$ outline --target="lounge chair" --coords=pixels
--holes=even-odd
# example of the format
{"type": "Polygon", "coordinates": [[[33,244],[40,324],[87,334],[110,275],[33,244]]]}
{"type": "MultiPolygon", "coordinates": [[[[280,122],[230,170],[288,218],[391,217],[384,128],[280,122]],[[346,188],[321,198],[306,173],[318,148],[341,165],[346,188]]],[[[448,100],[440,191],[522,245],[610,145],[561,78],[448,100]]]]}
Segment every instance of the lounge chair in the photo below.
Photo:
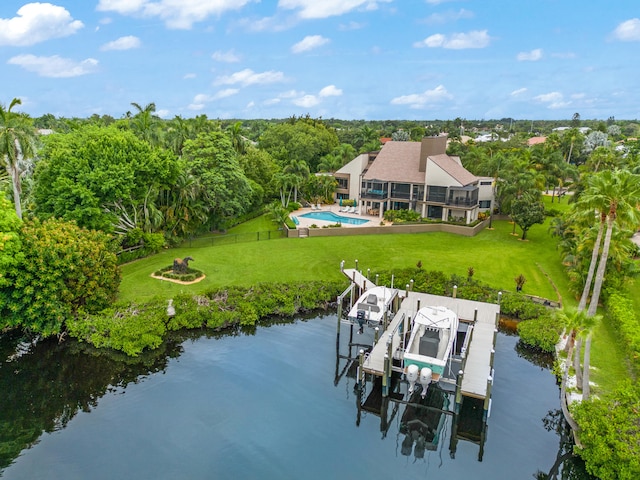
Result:
{"type": "Polygon", "coordinates": [[[355,213],[356,208],[354,207],[349,207],[348,210],[347,214],[348,213],[355,213]]]}
{"type": "Polygon", "coordinates": [[[339,211],[345,213],[343,212],[347,212],[349,208],[350,207],[344,206],[342,206],[339,211]]]}

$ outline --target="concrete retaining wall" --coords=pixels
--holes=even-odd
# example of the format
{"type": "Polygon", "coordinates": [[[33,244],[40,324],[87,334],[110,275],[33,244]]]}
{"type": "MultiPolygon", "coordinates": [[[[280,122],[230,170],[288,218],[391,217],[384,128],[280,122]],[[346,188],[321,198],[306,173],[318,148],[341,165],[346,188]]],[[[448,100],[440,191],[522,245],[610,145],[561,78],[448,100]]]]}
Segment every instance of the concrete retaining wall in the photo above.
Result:
{"type": "MultiPolygon", "coordinates": [[[[344,236],[410,233],[445,232],[471,237],[476,235],[489,224],[489,220],[486,220],[472,227],[466,226],[441,223],[429,224],[417,224],[363,227],[353,228],[343,227],[321,228],[308,228],[308,237],[344,236]]],[[[287,230],[287,237],[292,238],[299,237],[299,230],[287,230]]]]}

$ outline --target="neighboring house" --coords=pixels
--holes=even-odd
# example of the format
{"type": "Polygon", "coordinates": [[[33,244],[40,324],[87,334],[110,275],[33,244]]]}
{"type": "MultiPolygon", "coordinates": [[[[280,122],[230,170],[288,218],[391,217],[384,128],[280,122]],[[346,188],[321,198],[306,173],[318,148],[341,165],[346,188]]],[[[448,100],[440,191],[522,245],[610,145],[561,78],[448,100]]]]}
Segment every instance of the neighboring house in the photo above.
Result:
{"type": "Polygon", "coordinates": [[[542,144],[546,142],[546,137],[544,136],[534,136],[536,137],[532,137],[527,140],[527,145],[530,146],[536,145],[538,144],[542,144]]]}
{"type": "Polygon", "coordinates": [[[446,155],[447,136],[426,137],[420,142],[388,141],[379,152],[361,154],[334,174],[339,184],[336,194],[338,199],[357,199],[359,212],[383,217],[384,211],[389,210],[411,209],[420,213],[422,217],[438,220],[454,219],[468,224],[478,219],[478,211],[490,209],[492,199],[492,179],[480,179],[469,172],[462,165],[459,157],[446,155]],[[481,208],[480,203],[481,181],[488,184],[482,186],[482,202],[490,201],[485,208],[481,208]]]}

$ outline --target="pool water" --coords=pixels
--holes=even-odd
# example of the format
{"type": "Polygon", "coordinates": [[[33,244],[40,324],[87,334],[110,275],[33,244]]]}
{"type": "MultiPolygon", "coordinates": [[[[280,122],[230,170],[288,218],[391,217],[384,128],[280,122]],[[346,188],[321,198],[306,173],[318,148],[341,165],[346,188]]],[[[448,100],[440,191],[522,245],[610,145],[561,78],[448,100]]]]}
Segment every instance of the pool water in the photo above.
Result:
{"type": "Polygon", "coordinates": [[[355,225],[360,225],[370,222],[368,220],[357,218],[346,217],[327,211],[318,211],[314,212],[310,212],[299,216],[303,218],[308,218],[325,221],[336,223],[348,224],[355,225]]]}

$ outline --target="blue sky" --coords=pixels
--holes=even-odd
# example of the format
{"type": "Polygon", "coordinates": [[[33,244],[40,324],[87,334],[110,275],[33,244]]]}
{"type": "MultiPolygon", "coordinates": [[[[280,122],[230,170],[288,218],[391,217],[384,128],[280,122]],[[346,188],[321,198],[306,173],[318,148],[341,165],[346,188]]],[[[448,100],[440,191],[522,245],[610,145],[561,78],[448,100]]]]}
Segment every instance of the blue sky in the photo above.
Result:
{"type": "Polygon", "coordinates": [[[2,0],[0,7],[0,102],[7,105],[14,96],[23,99],[22,111],[36,117],[46,113],[67,117],[109,114],[119,119],[131,108],[131,101],[143,105],[154,101],[161,117],[206,115],[210,118],[285,118],[294,115],[347,119],[500,119],[570,119],[576,112],[584,119],[640,119],[640,3],[636,0],[516,0],[53,0],[49,3],[2,0]]]}

